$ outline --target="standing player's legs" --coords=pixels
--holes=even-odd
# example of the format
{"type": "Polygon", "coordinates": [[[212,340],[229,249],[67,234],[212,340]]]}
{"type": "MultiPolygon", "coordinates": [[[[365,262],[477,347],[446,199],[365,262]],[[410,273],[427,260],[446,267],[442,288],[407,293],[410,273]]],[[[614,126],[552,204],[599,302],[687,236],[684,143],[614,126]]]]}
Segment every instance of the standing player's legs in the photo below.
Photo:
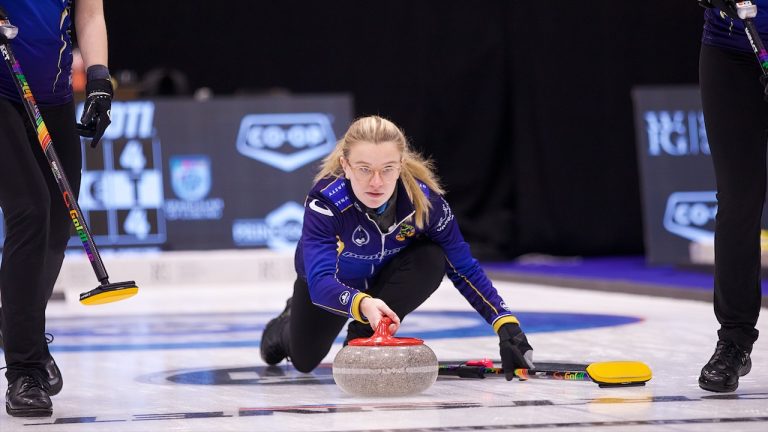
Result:
{"type": "Polygon", "coordinates": [[[48,248],[51,198],[45,178],[38,165],[33,150],[35,144],[29,142],[22,113],[7,100],[0,98],[0,204],[3,210],[6,235],[0,272],[0,294],[3,306],[2,329],[9,390],[6,399],[6,410],[13,415],[50,415],[51,403],[44,382],[44,364],[48,356],[44,345],[45,317],[45,307],[50,293],[44,273],[48,248]]]}
{"type": "Polygon", "coordinates": [[[714,310],[721,327],[718,332],[719,340],[715,354],[703,370],[699,382],[704,389],[716,391],[734,391],[738,385],[738,377],[747,373],[751,366],[749,354],[758,335],[756,328],[761,299],[760,276],[760,224],[766,189],[766,148],[768,137],[768,104],[762,100],[762,90],[758,80],[760,70],[751,54],[734,52],[704,45],[701,50],[700,65],[700,80],[704,113],[708,139],[713,161],[717,185],[718,212],[716,217],[715,240],[715,279],[714,310]]]}
{"type": "MultiPolygon", "coordinates": [[[[402,320],[430,297],[440,284],[444,276],[446,263],[444,253],[438,245],[428,240],[421,240],[415,242],[399,253],[381,271],[377,276],[371,288],[366,293],[383,300],[398,316],[402,320]]],[[[353,321],[349,323],[345,343],[353,339],[363,337],[367,338],[373,336],[373,330],[369,324],[353,321]]]]}

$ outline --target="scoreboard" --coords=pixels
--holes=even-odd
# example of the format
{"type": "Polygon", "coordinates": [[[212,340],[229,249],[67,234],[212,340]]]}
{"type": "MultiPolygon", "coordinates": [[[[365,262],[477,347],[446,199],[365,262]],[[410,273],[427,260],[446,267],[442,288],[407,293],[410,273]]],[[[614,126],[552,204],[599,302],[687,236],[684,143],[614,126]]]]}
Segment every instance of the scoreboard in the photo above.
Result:
{"type": "MultiPolygon", "coordinates": [[[[197,250],[249,248],[293,249],[300,235],[303,218],[303,202],[322,158],[329,153],[352,120],[352,101],[350,95],[330,95],[230,97],[201,101],[186,99],[162,99],[113,102],[111,123],[98,147],[93,150],[83,142],[83,169],[78,201],[99,249],[197,250]]],[[[81,244],[74,236],[68,245],[78,249],[81,244]]],[[[5,233],[0,223],[0,241],[5,233]]]]}
{"type": "MultiPolygon", "coordinates": [[[[160,140],[153,122],[154,112],[154,102],[143,101],[139,102],[115,102],[112,107],[112,122],[97,150],[83,145],[83,167],[81,187],[78,201],[92,231],[97,245],[162,245],[166,240],[166,227],[164,214],[162,149],[160,140]]],[[[80,245],[74,238],[70,245],[80,245]]]]}

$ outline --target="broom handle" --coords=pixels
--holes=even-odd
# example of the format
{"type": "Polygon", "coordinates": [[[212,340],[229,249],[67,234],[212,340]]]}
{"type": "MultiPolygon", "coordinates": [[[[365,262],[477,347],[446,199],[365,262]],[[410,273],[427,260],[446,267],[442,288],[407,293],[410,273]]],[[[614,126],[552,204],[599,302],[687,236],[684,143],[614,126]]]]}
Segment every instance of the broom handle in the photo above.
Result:
{"type": "MultiPolygon", "coordinates": [[[[62,165],[54,149],[53,143],[25,76],[18,61],[11,50],[9,36],[12,32],[8,29],[16,29],[10,23],[4,11],[0,8],[0,25],[3,29],[0,33],[0,51],[20,95],[28,117],[35,130],[38,141],[47,159],[57,184],[61,192],[78,236],[81,241],[86,254],[100,283],[109,284],[108,275],[91,233],[72,189],[61,167],[62,165]]],[[[16,36],[14,31],[12,37],[16,36]]]]}

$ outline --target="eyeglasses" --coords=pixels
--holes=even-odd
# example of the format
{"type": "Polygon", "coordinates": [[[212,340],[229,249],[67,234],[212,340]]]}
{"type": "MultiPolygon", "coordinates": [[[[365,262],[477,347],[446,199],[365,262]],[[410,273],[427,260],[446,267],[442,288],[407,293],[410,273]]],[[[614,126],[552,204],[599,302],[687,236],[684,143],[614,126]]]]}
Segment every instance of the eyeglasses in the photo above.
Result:
{"type": "Polygon", "coordinates": [[[373,177],[375,173],[378,173],[381,180],[387,182],[392,181],[398,178],[400,170],[400,165],[391,165],[377,170],[366,166],[359,166],[351,167],[356,178],[362,181],[370,181],[373,177]]]}

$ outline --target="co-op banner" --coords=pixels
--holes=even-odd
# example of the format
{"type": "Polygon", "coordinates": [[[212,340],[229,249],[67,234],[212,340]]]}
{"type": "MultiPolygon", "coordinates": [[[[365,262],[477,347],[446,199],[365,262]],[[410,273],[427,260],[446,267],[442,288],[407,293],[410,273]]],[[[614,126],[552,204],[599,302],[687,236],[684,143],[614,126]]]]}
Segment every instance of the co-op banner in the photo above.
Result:
{"type": "Polygon", "coordinates": [[[646,256],[650,263],[679,264],[710,264],[713,259],[714,226],[717,209],[715,177],[708,143],[698,87],[694,86],[675,86],[671,87],[640,87],[633,90],[638,157],[640,165],[646,256]]]}
{"type": "MultiPolygon", "coordinates": [[[[84,166],[79,202],[99,248],[144,248],[170,250],[252,248],[293,249],[300,235],[303,217],[303,201],[322,158],[329,153],[352,119],[352,101],[348,95],[321,95],[317,96],[293,96],[218,98],[206,101],[184,99],[117,101],[112,104],[112,121],[98,149],[83,148],[84,166]]],[[[80,244],[74,237],[69,245],[76,247],[80,244]]]]}

